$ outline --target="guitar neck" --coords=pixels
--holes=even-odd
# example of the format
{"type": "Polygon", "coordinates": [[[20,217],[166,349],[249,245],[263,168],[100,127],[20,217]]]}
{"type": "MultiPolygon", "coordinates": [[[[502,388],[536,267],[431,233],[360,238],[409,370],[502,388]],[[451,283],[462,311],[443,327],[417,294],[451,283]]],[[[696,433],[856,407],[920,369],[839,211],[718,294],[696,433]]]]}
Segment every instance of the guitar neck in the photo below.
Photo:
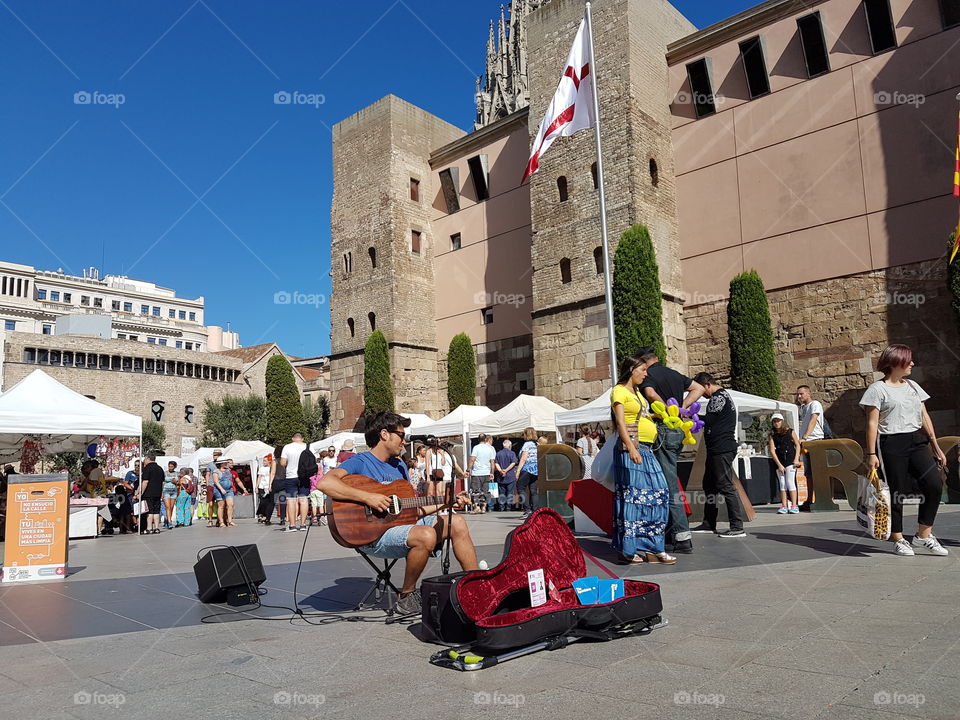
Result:
{"type": "Polygon", "coordinates": [[[443,505],[445,502],[445,498],[441,496],[425,496],[423,497],[403,498],[399,499],[399,502],[401,509],[413,508],[434,505],[443,505]]]}

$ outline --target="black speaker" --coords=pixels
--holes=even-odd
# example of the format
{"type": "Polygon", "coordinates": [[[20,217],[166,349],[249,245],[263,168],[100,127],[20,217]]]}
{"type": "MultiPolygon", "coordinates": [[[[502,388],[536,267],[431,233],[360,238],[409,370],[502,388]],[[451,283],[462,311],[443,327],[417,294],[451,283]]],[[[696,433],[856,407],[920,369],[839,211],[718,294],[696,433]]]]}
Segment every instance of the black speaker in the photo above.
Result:
{"type": "Polygon", "coordinates": [[[194,566],[194,570],[198,586],[198,596],[203,603],[220,603],[226,601],[232,605],[252,604],[257,601],[252,594],[250,584],[255,589],[265,581],[265,573],[256,544],[215,548],[200,558],[194,566]]]}

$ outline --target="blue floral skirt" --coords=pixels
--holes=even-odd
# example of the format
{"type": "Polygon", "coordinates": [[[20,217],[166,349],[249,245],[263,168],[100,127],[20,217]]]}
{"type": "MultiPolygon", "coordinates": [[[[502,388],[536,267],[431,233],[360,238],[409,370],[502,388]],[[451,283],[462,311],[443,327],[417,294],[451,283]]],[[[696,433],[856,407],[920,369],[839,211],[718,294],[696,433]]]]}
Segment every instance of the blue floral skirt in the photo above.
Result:
{"type": "Polygon", "coordinates": [[[615,456],[615,481],[614,522],[612,547],[626,556],[647,552],[660,553],[664,551],[664,531],[669,515],[669,491],[660,466],[650,449],[640,444],[638,450],[643,462],[639,465],[632,462],[628,452],[622,450],[621,442],[618,438],[615,456]]]}

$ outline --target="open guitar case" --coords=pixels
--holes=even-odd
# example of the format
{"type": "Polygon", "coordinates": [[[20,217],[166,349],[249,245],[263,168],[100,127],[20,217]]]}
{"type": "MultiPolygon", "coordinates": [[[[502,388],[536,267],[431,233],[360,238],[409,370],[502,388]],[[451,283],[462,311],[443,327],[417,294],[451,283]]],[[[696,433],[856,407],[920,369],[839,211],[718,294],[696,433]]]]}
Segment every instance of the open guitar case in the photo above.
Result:
{"type": "Polygon", "coordinates": [[[584,554],[566,523],[555,511],[544,508],[537,511],[506,537],[503,559],[493,568],[427,578],[421,584],[422,610],[420,639],[455,647],[436,652],[430,659],[431,664],[459,670],[477,670],[541,650],[555,650],[582,639],[603,641],[649,633],[667,622],[661,618],[662,605],[659,586],[654,583],[624,580],[624,597],[605,604],[580,605],[571,582],[587,575],[584,554]],[[543,568],[547,588],[552,582],[554,589],[543,606],[532,607],[527,572],[543,568]]]}

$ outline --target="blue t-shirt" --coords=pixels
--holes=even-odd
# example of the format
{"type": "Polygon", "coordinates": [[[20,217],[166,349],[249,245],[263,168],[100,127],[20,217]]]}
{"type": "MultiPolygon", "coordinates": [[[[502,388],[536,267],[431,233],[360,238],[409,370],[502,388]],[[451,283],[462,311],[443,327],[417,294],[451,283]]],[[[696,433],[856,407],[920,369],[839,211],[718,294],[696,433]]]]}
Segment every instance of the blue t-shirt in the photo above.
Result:
{"type": "Polygon", "coordinates": [[[538,466],[537,445],[537,441],[526,441],[522,447],[521,453],[526,452],[527,456],[526,460],[521,470],[534,475],[538,475],[538,466]]]}
{"type": "Polygon", "coordinates": [[[470,473],[475,476],[490,476],[493,472],[492,464],[496,456],[496,450],[487,442],[477,444],[470,455],[475,459],[470,473]]]}
{"type": "MultiPolygon", "coordinates": [[[[518,459],[515,453],[510,449],[504,448],[497,452],[495,460],[496,464],[501,468],[506,468],[516,463],[518,459]]],[[[514,481],[516,468],[514,467],[507,472],[500,482],[509,483],[514,481]]]]}
{"type": "Polygon", "coordinates": [[[384,462],[368,451],[360,453],[353,455],[342,462],[338,467],[350,474],[362,475],[384,484],[388,484],[397,480],[408,480],[406,464],[399,458],[391,458],[384,462]]]}
{"type": "Polygon", "coordinates": [[[126,483],[130,484],[135,491],[139,483],[139,477],[135,471],[132,470],[127,472],[124,479],[126,483]]]}

